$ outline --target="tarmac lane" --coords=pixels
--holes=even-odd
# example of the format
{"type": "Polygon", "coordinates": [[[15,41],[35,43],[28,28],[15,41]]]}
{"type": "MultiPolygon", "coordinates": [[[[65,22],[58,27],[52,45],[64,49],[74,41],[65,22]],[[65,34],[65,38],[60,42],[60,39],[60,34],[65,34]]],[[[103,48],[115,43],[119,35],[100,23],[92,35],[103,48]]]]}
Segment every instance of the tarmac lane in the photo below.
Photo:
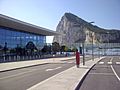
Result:
{"type": "MultiPolygon", "coordinates": [[[[36,84],[41,82],[61,72],[74,66],[75,66],[75,59],[71,60],[67,60],[56,63],[52,62],[54,63],[48,63],[36,66],[28,67],[14,70],[3,72],[0,73],[0,90],[25,90],[36,84]]],[[[86,58],[86,61],[89,61],[90,59],[91,58],[86,58]]]]}
{"type": "Polygon", "coordinates": [[[120,69],[120,65],[116,64],[116,62],[119,62],[119,58],[118,56],[116,57],[117,56],[112,57],[114,56],[110,56],[108,57],[107,57],[98,62],[90,71],[83,81],[79,89],[80,90],[119,90],[120,88],[120,82],[119,78],[120,74],[120,70],[118,69],[120,69]]]}
{"type": "Polygon", "coordinates": [[[112,64],[111,68],[112,68],[114,73],[120,82],[120,57],[116,57],[112,59],[115,59],[113,60],[112,60],[112,64]]]}
{"type": "Polygon", "coordinates": [[[0,73],[0,90],[25,90],[34,85],[54,75],[71,67],[75,65],[74,63],[67,63],[69,64],[63,63],[55,63],[57,64],[51,63],[53,64],[48,64],[36,66],[27,68],[20,69],[4,72],[0,73]]]}

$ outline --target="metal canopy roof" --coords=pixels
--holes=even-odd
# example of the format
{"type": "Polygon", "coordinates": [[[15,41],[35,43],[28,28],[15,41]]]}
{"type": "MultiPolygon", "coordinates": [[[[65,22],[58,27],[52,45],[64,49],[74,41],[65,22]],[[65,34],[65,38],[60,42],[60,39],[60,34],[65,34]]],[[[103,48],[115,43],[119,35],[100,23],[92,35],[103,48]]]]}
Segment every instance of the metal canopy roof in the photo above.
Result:
{"type": "Polygon", "coordinates": [[[54,31],[44,28],[34,25],[21,21],[7,16],[0,14],[0,26],[2,26],[12,28],[20,31],[34,33],[35,34],[39,34],[43,35],[48,36],[61,35],[55,31],[54,31]]]}

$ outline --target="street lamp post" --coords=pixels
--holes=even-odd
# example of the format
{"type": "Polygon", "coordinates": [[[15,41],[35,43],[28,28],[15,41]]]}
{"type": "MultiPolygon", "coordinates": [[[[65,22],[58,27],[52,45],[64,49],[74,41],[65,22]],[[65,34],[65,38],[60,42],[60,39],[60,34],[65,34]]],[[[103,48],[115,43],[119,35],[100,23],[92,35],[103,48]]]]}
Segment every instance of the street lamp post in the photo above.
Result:
{"type": "MultiPolygon", "coordinates": [[[[93,48],[93,31],[92,33],[92,59],[94,62],[94,55],[93,52],[94,54],[93,50],[94,46],[93,48]]],[[[89,24],[96,23],[94,22],[89,22],[89,24]]]]}
{"type": "Polygon", "coordinates": [[[83,52],[83,65],[85,65],[85,59],[84,48],[84,41],[82,42],[83,52]]]}
{"type": "Polygon", "coordinates": [[[93,31],[92,33],[92,59],[94,62],[94,56],[93,47],[94,49],[93,44],[93,31]]]}
{"type": "Polygon", "coordinates": [[[98,47],[99,53],[99,59],[101,56],[100,53],[101,55],[100,48],[100,43],[98,43],[98,47]]]}
{"type": "Polygon", "coordinates": [[[108,49],[107,52],[109,49],[109,38],[110,40],[109,36],[109,32],[107,32],[108,36],[108,46],[107,44],[108,49]]]}

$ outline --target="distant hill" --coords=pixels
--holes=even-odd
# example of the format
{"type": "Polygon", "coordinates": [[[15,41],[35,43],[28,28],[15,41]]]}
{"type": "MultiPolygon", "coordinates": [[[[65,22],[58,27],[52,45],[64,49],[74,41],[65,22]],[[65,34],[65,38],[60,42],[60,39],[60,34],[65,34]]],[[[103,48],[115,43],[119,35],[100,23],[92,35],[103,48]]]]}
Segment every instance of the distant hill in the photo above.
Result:
{"type": "Polygon", "coordinates": [[[61,45],[65,45],[70,46],[75,43],[78,43],[83,41],[87,43],[91,43],[92,41],[92,35],[93,37],[93,42],[96,43],[108,43],[106,42],[113,43],[120,43],[120,31],[118,30],[113,30],[115,29],[110,30],[104,29],[97,26],[93,25],[86,21],[71,13],[65,13],[62,17],[60,21],[57,26],[56,31],[64,34],[60,36],[55,36],[53,40],[53,42],[57,42],[61,45]]]}

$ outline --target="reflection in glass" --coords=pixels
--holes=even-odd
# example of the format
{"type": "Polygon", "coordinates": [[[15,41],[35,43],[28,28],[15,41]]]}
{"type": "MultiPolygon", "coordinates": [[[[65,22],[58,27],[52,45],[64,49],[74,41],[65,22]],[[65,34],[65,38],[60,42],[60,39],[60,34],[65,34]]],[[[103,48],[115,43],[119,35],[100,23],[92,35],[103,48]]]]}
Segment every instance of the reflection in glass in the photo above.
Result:
{"type": "MultiPolygon", "coordinates": [[[[24,47],[26,46],[28,42],[33,42],[38,49],[42,47],[40,46],[45,44],[43,43],[46,43],[46,37],[43,35],[39,35],[30,33],[17,31],[13,29],[4,27],[0,27],[0,49],[2,49],[2,46],[3,48],[6,41],[7,45],[7,46],[9,50],[12,50],[16,48],[17,46],[17,45],[22,48],[26,48],[24,47]]],[[[7,52],[9,52],[8,50],[7,52]]]]}

